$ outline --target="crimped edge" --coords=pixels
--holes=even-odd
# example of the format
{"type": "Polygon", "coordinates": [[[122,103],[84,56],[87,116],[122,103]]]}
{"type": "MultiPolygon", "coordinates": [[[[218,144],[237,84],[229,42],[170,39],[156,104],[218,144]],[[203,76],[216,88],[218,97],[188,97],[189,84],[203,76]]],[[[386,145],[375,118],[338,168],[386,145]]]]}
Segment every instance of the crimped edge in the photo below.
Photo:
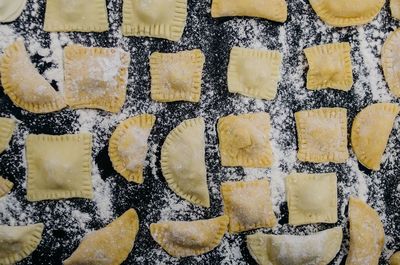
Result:
{"type": "Polygon", "coordinates": [[[9,143],[16,128],[16,124],[14,120],[9,118],[0,118],[0,153],[4,152],[9,146],[9,143]]]}
{"type": "Polygon", "coordinates": [[[83,133],[79,134],[73,134],[56,136],[54,135],[36,135],[32,134],[28,135],[26,142],[26,154],[28,167],[27,172],[28,176],[27,181],[27,197],[28,201],[54,200],[58,199],[79,198],[93,199],[93,194],[92,181],[91,177],[82,181],[82,189],[78,191],[67,191],[40,190],[35,187],[35,180],[38,176],[39,173],[34,165],[35,165],[35,161],[36,155],[29,151],[31,145],[38,141],[43,141],[56,143],[59,142],[73,142],[77,141],[82,142],[84,149],[82,155],[83,160],[82,165],[83,173],[87,174],[91,174],[92,166],[92,159],[91,155],[92,151],[92,135],[89,133],[83,133]]]}
{"type": "Polygon", "coordinates": [[[147,114],[143,114],[138,116],[132,117],[120,123],[112,135],[109,141],[108,153],[114,169],[126,179],[127,181],[142,184],[144,180],[143,177],[143,169],[144,165],[140,165],[139,171],[133,171],[126,168],[123,158],[119,155],[118,148],[120,139],[126,132],[131,126],[138,126],[142,128],[150,128],[150,131],[155,123],[156,119],[156,115],[147,114]]]}
{"type": "Polygon", "coordinates": [[[0,198],[4,196],[10,192],[14,185],[12,182],[0,176],[0,198]]]}
{"type": "Polygon", "coordinates": [[[175,246],[172,244],[168,244],[164,239],[165,229],[163,226],[164,223],[176,223],[177,225],[181,222],[165,221],[167,222],[152,223],[150,226],[150,231],[151,235],[156,242],[170,255],[174,257],[180,257],[195,256],[203,254],[208,252],[212,250],[219,245],[224,235],[228,229],[229,218],[225,215],[210,219],[193,221],[185,222],[190,223],[195,227],[197,223],[202,222],[218,223],[220,228],[214,233],[214,237],[207,247],[201,249],[193,250],[175,246]]]}
{"type": "Polygon", "coordinates": [[[228,68],[228,90],[232,93],[238,93],[247,96],[261,99],[272,100],[276,97],[280,75],[280,66],[282,62],[282,57],[281,53],[277,50],[267,50],[253,49],[237,47],[233,47],[230,54],[230,58],[228,68]],[[260,58],[264,60],[269,62],[272,66],[275,65],[278,67],[271,67],[272,70],[269,74],[273,83],[276,84],[273,88],[269,87],[266,91],[260,91],[260,89],[254,88],[249,89],[249,88],[245,86],[239,81],[240,71],[238,71],[238,66],[241,65],[242,61],[246,60],[249,58],[260,58]]]}
{"type": "Polygon", "coordinates": [[[205,57],[200,49],[195,49],[193,50],[183,51],[175,53],[162,53],[156,52],[150,55],[150,60],[151,82],[151,98],[156,101],[163,102],[184,101],[195,102],[195,103],[200,101],[201,92],[202,76],[203,68],[205,61],[205,57]],[[189,91],[185,91],[180,93],[172,91],[167,94],[163,88],[163,82],[166,80],[161,80],[161,73],[162,69],[161,65],[164,64],[166,59],[169,60],[183,60],[188,61],[195,66],[195,70],[193,74],[193,85],[189,91]]]}
{"type": "Polygon", "coordinates": [[[391,33],[390,33],[382,48],[382,54],[381,58],[384,75],[387,82],[390,90],[396,97],[400,97],[400,81],[396,76],[394,68],[396,63],[393,57],[393,53],[397,53],[400,48],[400,45],[396,45],[396,42],[400,44],[400,29],[398,29],[391,33]]]}

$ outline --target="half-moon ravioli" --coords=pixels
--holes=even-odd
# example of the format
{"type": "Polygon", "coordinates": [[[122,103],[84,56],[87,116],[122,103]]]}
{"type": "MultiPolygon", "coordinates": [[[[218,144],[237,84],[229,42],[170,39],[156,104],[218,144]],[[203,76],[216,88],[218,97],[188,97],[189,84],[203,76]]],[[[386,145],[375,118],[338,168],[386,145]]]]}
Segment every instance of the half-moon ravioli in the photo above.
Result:
{"type": "Polygon", "coordinates": [[[27,0],[4,0],[0,2],[0,22],[3,23],[11,22],[17,19],[21,14],[26,5],[27,0]]]}
{"type": "Polygon", "coordinates": [[[400,19],[400,0],[390,0],[390,7],[392,16],[397,19],[400,19]]]}
{"type": "Polygon", "coordinates": [[[122,215],[104,228],[88,233],[82,240],[80,244],[70,257],[63,262],[64,265],[119,265],[126,259],[133,248],[135,239],[139,229],[139,221],[137,213],[134,209],[130,209],[122,215]]]}
{"type": "Polygon", "coordinates": [[[350,246],[348,255],[346,261],[346,265],[357,265],[361,264],[366,265],[374,265],[379,263],[379,259],[384,246],[384,237],[385,237],[383,225],[377,212],[364,202],[357,198],[351,197],[349,204],[350,239],[350,246]]]}
{"type": "Polygon", "coordinates": [[[247,236],[247,246],[252,257],[256,260],[259,265],[325,265],[335,258],[340,249],[343,235],[342,228],[337,227],[310,235],[304,236],[282,235],[274,235],[259,233],[247,236]]]}
{"type": "Polygon", "coordinates": [[[1,153],[7,149],[9,145],[9,143],[16,127],[16,124],[14,120],[9,118],[0,118],[0,153],[1,153]]]}
{"type": "Polygon", "coordinates": [[[120,123],[112,135],[110,139],[108,152],[114,168],[118,172],[126,179],[138,183],[143,183],[143,169],[145,165],[145,160],[148,148],[147,140],[154,125],[156,118],[154,115],[145,114],[130,118],[120,123]]]}
{"type": "Polygon", "coordinates": [[[57,111],[63,109],[66,105],[63,96],[56,92],[54,89],[45,78],[41,76],[31,62],[22,40],[18,40],[6,48],[0,62],[1,81],[5,92],[8,95],[15,105],[33,113],[45,113],[57,111]]]}
{"type": "Polygon", "coordinates": [[[14,184],[10,181],[0,176],[0,198],[4,196],[10,192],[14,184]]]}
{"type": "Polygon", "coordinates": [[[150,231],[153,238],[169,255],[176,257],[183,257],[200,255],[210,251],[219,245],[223,237],[227,230],[229,219],[227,216],[222,216],[215,218],[206,220],[188,221],[167,221],[150,224],[150,231]]]}
{"type": "Polygon", "coordinates": [[[384,73],[385,78],[392,93],[398,97],[400,97],[400,61],[399,63],[400,57],[399,53],[400,51],[400,28],[390,34],[384,44],[382,48],[382,54],[381,58],[382,62],[382,66],[384,73]]]}
{"type": "Polygon", "coordinates": [[[395,253],[390,257],[390,259],[389,264],[392,265],[400,265],[400,251],[399,251],[395,253]]]}
{"type": "Polygon", "coordinates": [[[373,19],[379,12],[383,6],[386,0],[309,0],[311,5],[319,17],[324,21],[329,24],[333,26],[342,27],[365,24],[373,20],[373,19]]]}
{"type": "Polygon", "coordinates": [[[392,130],[394,121],[400,110],[399,105],[388,103],[379,103],[368,106],[363,110],[354,118],[351,135],[351,140],[353,149],[360,163],[366,167],[373,170],[379,170],[383,153],[384,153],[388,140],[392,130]]]}
{"type": "Polygon", "coordinates": [[[203,118],[188,119],[182,123],[169,133],[162,147],[161,154],[161,166],[162,172],[170,188],[179,196],[193,203],[206,207],[210,207],[209,193],[207,184],[205,158],[205,134],[204,136],[205,124],[203,118]]]}
{"type": "Polygon", "coordinates": [[[41,222],[37,224],[30,225],[24,226],[14,226],[0,225],[0,264],[5,265],[11,265],[16,263],[22,260],[30,255],[39,245],[41,240],[44,226],[41,222]]]}
{"type": "Polygon", "coordinates": [[[257,17],[268,19],[273,21],[282,22],[286,22],[288,13],[287,8],[287,4],[285,0],[238,0],[234,1],[230,0],[212,0],[211,13],[213,17],[240,16],[257,17]]]}

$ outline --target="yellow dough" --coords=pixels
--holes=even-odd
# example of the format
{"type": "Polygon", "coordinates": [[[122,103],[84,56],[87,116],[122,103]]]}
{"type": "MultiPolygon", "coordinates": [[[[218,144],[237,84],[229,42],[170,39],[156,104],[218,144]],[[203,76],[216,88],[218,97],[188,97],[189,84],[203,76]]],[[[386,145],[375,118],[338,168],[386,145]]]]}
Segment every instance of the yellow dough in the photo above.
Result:
{"type": "Polygon", "coordinates": [[[123,0],[123,23],[122,27],[123,35],[128,36],[146,36],[159,38],[163,38],[174,41],[179,41],[182,36],[186,24],[187,10],[187,0],[123,0]]]}
{"type": "Polygon", "coordinates": [[[238,115],[231,115],[219,119],[217,129],[218,129],[219,145],[222,166],[236,166],[260,168],[264,168],[272,166],[273,162],[273,154],[270,142],[270,117],[268,113],[263,112],[238,115]]]}
{"type": "Polygon", "coordinates": [[[319,17],[328,24],[338,27],[342,27],[365,24],[373,20],[375,16],[379,13],[382,7],[384,6],[385,0],[309,0],[311,5],[319,17]]]}
{"type": "Polygon", "coordinates": [[[392,16],[397,19],[400,19],[400,0],[390,0],[390,7],[392,16]]]}
{"type": "Polygon", "coordinates": [[[400,50],[400,28],[390,34],[384,44],[382,48],[382,67],[384,72],[385,78],[391,91],[395,96],[400,97],[400,61],[399,63],[400,58],[399,54],[400,50]]]}
{"type": "Polygon", "coordinates": [[[22,40],[18,40],[6,48],[3,55],[0,60],[0,65],[1,81],[4,88],[4,91],[10,98],[15,105],[33,113],[45,113],[57,111],[63,109],[66,105],[62,96],[54,90],[52,86],[38,72],[31,62],[22,40]]]}
{"type": "Polygon", "coordinates": [[[299,148],[297,157],[300,161],[304,161],[318,163],[334,162],[335,163],[343,163],[348,159],[349,155],[347,147],[347,110],[342,108],[321,108],[312,110],[302,111],[295,113],[296,124],[298,136],[298,142],[299,148]]]}
{"type": "Polygon", "coordinates": [[[22,260],[30,255],[37,247],[41,242],[44,226],[41,222],[37,224],[24,226],[14,226],[0,225],[0,265],[11,265],[16,263],[22,260]]]}
{"type": "Polygon", "coordinates": [[[140,184],[143,183],[143,170],[148,149],[147,141],[151,131],[157,118],[154,115],[144,114],[130,118],[120,123],[112,135],[110,139],[108,152],[113,165],[114,169],[123,176],[126,180],[135,182],[140,184]]]}
{"type": "Polygon", "coordinates": [[[87,133],[81,133],[83,134],[54,136],[50,135],[28,135],[26,146],[27,164],[28,162],[27,199],[30,201],[51,200],[77,197],[90,199],[93,197],[91,173],[92,159],[91,155],[92,151],[92,135],[87,133]]]}
{"type": "Polygon", "coordinates": [[[348,255],[346,261],[346,265],[357,265],[361,264],[366,265],[375,265],[379,263],[379,259],[384,246],[384,234],[383,225],[377,212],[364,202],[357,198],[351,197],[349,204],[350,239],[350,246],[348,255]]]}
{"type": "Polygon", "coordinates": [[[109,29],[106,0],[47,0],[46,3],[46,10],[45,15],[44,30],[50,32],[68,32],[72,31],[83,32],[103,32],[109,29]]]}
{"type": "Polygon", "coordinates": [[[0,154],[6,150],[9,147],[9,143],[14,132],[16,127],[16,124],[14,120],[9,118],[0,118],[0,154]]]}
{"type": "Polygon", "coordinates": [[[26,0],[3,0],[1,1],[0,2],[0,23],[4,23],[11,22],[15,20],[20,16],[26,5],[26,0]]]}
{"type": "Polygon", "coordinates": [[[13,187],[14,184],[11,181],[7,180],[0,176],[0,198],[4,196],[10,192],[13,187]]]}
{"type": "Polygon", "coordinates": [[[287,8],[287,4],[285,0],[223,0],[212,0],[212,4],[211,11],[212,17],[240,16],[257,17],[268,19],[273,21],[282,22],[286,22],[288,14],[287,8]]]}
{"type": "Polygon", "coordinates": [[[205,124],[203,118],[197,118],[184,121],[169,133],[162,147],[161,154],[161,166],[162,172],[169,186],[176,194],[192,203],[206,207],[210,207],[210,201],[207,181],[205,159],[205,134],[204,136],[205,124]]]}
{"type": "Polygon", "coordinates": [[[156,242],[170,255],[176,257],[197,256],[209,252],[219,245],[223,237],[227,230],[229,219],[227,216],[221,216],[216,218],[206,220],[190,221],[167,221],[151,224],[150,229],[151,235],[156,242]]]}
{"type": "Polygon", "coordinates": [[[150,57],[151,83],[151,98],[156,101],[165,102],[180,101],[199,102],[201,93],[202,73],[205,58],[201,50],[196,49],[189,51],[185,51],[174,53],[163,53],[155,52],[150,57]]]}
{"type": "Polygon", "coordinates": [[[309,65],[309,70],[307,76],[307,88],[311,90],[317,90],[325,88],[331,88],[346,91],[350,90],[353,84],[352,66],[350,53],[351,47],[349,43],[336,43],[332,44],[326,44],[304,49],[309,65]]]}
{"type": "Polygon", "coordinates": [[[338,219],[337,216],[337,178],[335,173],[313,174],[302,174],[296,173],[286,177],[286,185],[289,214],[289,224],[296,225],[300,225],[316,223],[336,223],[338,219]]]}
{"type": "Polygon", "coordinates": [[[389,264],[392,265],[400,265],[400,253],[399,251],[395,253],[391,256],[389,264]]]}
{"type": "Polygon", "coordinates": [[[399,105],[388,103],[379,103],[377,104],[372,104],[361,111],[354,119],[352,128],[351,139],[353,149],[360,163],[372,170],[379,170],[380,168],[381,160],[387,144],[390,135],[392,130],[394,121],[400,110],[399,105]]]}
{"type": "Polygon", "coordinates": [[[73,108],[96,108],[112,112],[119,112],[124,104],[126,95],[128,75],[128,69],[130,62],[130,54],[118,48],[112,48],[84,47],[80,45],[69,45],[64,49],[65,93],[67,104],[73,108]]]}
{"type": "Polygon", "coordinates": [[[340,249],[343,235],[342,228],[337,227],[310,235],[304,236],[280,235],[274,235],[259,233],[247,236],[247,246],[252,257],[256,260],[259,265],[326,265],[335,258],[340,249]]]}
{"type": "Polygon", "coordinates": [[[264,227],[273,227],[277,224],[277,220],[273,211],[268,180],[264,179],[265,180],[248,181],[230,182],[222,183],[221,190],[224,206],[224,212],[229,218],[229,232],[234,233],[241,232],[264,227]]]}
{"type": "Polygon", "coordinates": [[[232,47],[228,69],[228,88],[230,92],[240,94],[251,97],[271,100],[275,98],[277,93],[278,82],[280,77],[280,68],[282,61],[282,54],[278,51],[269,51],[236,47],[232,47]]]}
{"type": "Polygon", "coordinates": [[[130,209],[122,215],[104,228],[88,233],[82,240],[78,248],[74,251],[70,257],[63,262],[64,265],[119,265],[126,259],[133,248],[135,239],[139,229],[139,221],[137,213],[134,209],[130,209]]]}

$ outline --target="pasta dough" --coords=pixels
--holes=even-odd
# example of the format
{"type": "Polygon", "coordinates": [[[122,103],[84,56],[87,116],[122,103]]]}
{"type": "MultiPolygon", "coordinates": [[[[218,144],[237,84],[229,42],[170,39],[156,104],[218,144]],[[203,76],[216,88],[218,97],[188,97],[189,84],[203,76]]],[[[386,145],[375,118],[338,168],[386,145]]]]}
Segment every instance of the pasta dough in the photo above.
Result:
{"type": "Polygon", "coordinates": [[[67,104],[73,108],[96,108],[112,112],[119,112],[125,102],[128,74],[128,69],[130,62],[130,54],[118,48],[90,48],[77,45],[68,45],[64,51],[65,77],[65,93],[67,104]]]}
{"type": "Polygon", "coordinates": [[[270,127],[270,117],[268,113],[260,112],[238,115],[231,115],[220,119],[217,126],[219,138],[219,146],[222,166],[263,167],[270,167],[273,163],[273,154],[269,139],[270,127]]]}
{"type": "Polygon", "coordinates": [[[395,96],[400,97],[400,64],[399,60],[400,58],[399,54],[400,48],[400,28],[390,34],[384,44],[382,50],[382,67],[384,72],[385,78],[391,91],[395,96]]]}
{"type": "Polygon", "coordinates": [[[53,89],[53,87],[38,72],[31,62],[22,40],[18,40],[6,48],[2,57],[0,60],[0,65],[1,81],[4,88],[4,91],[10,98],[15,105],[33,113],[45,113],[57,111],[62,109],[66,106],[63,97],[53,89]]]}
{"type": "Polygon", "coordinates": [[[126,259],[133,248],[135,239],[139,229],[139,221],[137,213],[134,209],[130,209],[122,215],[104,228],[89,233],[84,237],[79,246],[68,259],[63,262],[64,265],[119,265],[126,259]]]}
{"type": "Polygon", "coordinates": [[[346,265],[356,265],[360,264],[367,265],[374,265],[379,263],[379,259],[384,246],[384,234],[383,225],[377,212],[364,202],[357,198],[351,197],[349,205],[350,238],[350,249],[346,261],[346,265]]]}
{"type": "Polygon", "coordinates": [[[179,41],[182,36],[186,24],[187,10],[187,0],[124,0],[123,5],[123,23],[122,27],[123,35],[128,36],[146,36],[159,38],[163,38],[174,41],[179,41]]]}
{"type": "Polygon", "coordinates": [[[209,252],[219,245],[225,233],[226,233],[229,220],[228,216],[221,216],[216,218],[206,220],[190,221],[186,222],[180,221],[167,221],[151,224],[150,229],[151,235],[156,242],[170,255],[176,257],[197,256],[209,252]]]}
{"type": "Polygon", "coordinates": [[[0,3],[0,22],[3,23],[11,22],[17,19],[21,14],[26,5],[26,0],[2,0],[0,3]]]}
{"type": "Polygon", "coordinates": [[[400,19],[400,0],[390,0],[390,7],[392,16],[397,19],[400,19]]]}
{"type": "Polygon", "coordinates": [[[169,186],[176,194],[192,203],[206,207],[210,207],[210,202],[207,181],[205,159],[205,136],[204,134],[205,126],[203,118],[197,118],[184,121],[169,133],[162,147],[161,154],[161,166],[162,172],[169,186]]]}
{"type": "Polygon", "coordinates": [[[341,27],[366,24],[374,19],[384,5],[385,0],[309,0],[311,5],[319,17],[324,21],[332,26],[341,27]]]}
{"type": "Polygon", "coordinates": [[[265,227],[274,227],[277,223],[275,215],[272,209],[272,204],[270,196],[269,180],[263,179],[265,180],[230,182],[222,183],[221,187],[221,191],[224,204],[224,212],[229,218],[229,231],[232,233],[240,232],[265,227]]]}
{"type": "Polygon", "coordinates": [[[286,178],[287,193],[287,197],[289,213],[289,224],[295,225],[299,225],[315,223],[337,223],[337,178],[335,173],[327,173],[325,174],[292,174],[286,178]]]}
{"type": "Polygon", "coordinates": [[[45,15],[44,30],[50,32],[68,32],[72,31],[85,32],[103,32],[109,29],[106,0],[93,0],[89,1],[85,0],[46,0],[46,10],[45,15]]]}
{"type": "Polygon", "coordinates": [[[14,120],[13,119],[5,118],[0,118],[0,154],[6,150],[9,146],[9,143],[14,132],[16,127],[16,124],[14,120]]]}
{"type": "Polygon", "coordinates": [[[14,226],[0,225],[0,264],[5,265],[11,265],[16,263],[22,260],[30,255],[37,247],[41,242],[44,226],[41,222],[37,224],[24,226],[14,226]]]}
{"type": "Polygon", "coordinates": [[[163,53],[155,52],[150,57],[151,83],[151,99],[162,102],[183,101],[198,102],[200,101],[202,77],[202,72],[205,58],[201,50],[196,49],[196,50],[178,52],[176,53],[163,53]]]}
{"type": "Polygon", "coordinates": [[[361,164],[370,169],[375,170],[379,170],[380,168],[381,160],[387,144],[390,135],[392,130],[394,121],[400,110],[400,107],[395,104],[387,103],[379,103],[368,106],[363,110],[354,118],[351,135],[351,140],[354,152],[361,164]]]}
{"type": "Polygon", "coordinates": [[[266,51],[262,50],[233,47],[231,51],[228,69],[228,88],[230,92],[240,94],[251,97],[271,100],[275,98],[277,93],[278,82],[280,77],[280,66],[282,62],[282,54],[278,51],[266,51]]]}
{"type": "Polygon", "coordinates": [[[242,0],[238,1],[226,0],[212,0],[211,13],[212,17],[239,16],[259,17],[279,22],[286,22],[288,14],[287,8],[287,4],[285,0],[242,0]]]}
{"type": "Polygon", "coordinates": [[[92,145],[92,135],[87,133],[81,133],[83,134],[54,136],[50,135],[28,135],[26,147],[27,163],[28,163],[27,198],[30,201],[50,200],[79,197],[90,199],[93,197],[91,174],[92,157],[91,159],[92,145]]]}
{"type": "Polygon", "coordinates": [[[392,265],[400,265],[400,253],[399,251],[395,253],[391,256],[389,264],[392,265]]]}
{"type": "Polygon", "coordinates": [[[10,192],[14,184],[11,181],[7,180],[0,176],[0,198],[4,196],[10,192]]]}
{"type": "Polygon", "coordinates": [[[317,90],[325,88],[331,88],[346,91],[350,90],[353,84],[352,66],[350,53],[351,47],[349,43],[336,43],[332,44],[326,44],[304,49],[309,65],[309,70],[307,76],[307,88],[311,90],[317,90]]]}
{"type": "Polygon", "coordinates": [[[332,261],[340,250],[343,234],[342,229],[337,227],[306,236],[276,235],[271,235],[260,233],[247,236],[247,246],[252,257],[256,260],[259,265],[325,265],[332,261]]]}
{"type": "Polygon", "coordinates": [[[349,155],[347,147],[347,110],[342,108],[321,108],[319,109],[302,111],[295,113],[296,124],[298,135],[298,142],[299,148],[297,157],[301,161],[320,163],[330,162],[339,163],[343,163],[348,159],[349,155]]]}
{"type": "Polygon", "coordinates": [[[147,141],[151,130],[154,125],[156,118],[154,115],[145,114],[130,118],[120,123],[113,134],[110,139],[108,152],[114,168],[120,174],[129,181],[132,181],[138,183],[143,183],[143,170],[148,149],[147,141]]]}

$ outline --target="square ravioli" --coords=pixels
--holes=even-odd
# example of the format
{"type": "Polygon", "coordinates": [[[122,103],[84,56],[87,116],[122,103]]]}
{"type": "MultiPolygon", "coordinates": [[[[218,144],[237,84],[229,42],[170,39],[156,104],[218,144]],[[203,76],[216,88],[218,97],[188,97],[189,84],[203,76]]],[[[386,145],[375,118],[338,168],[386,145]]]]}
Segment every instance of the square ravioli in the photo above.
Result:
{"type": "Polygon", "coordinates": [[[304,174],[294,173],[286,178],[286,185],[289,214],[289,224],[296,225],[300,225],[318,223],[337,223],[337,178],[335,173],[315,174],[304,174]]]}
{"type": "Polygon", "coordinates": [[[113,112],[119,112],[125,101],[128,77],[128,69],[130,62],[130,54],[120,49],[116,48],[84,47],[80,45],[69,45],[64,49],[65,91],[66,100],[68,105],[73,108],[95,108],[113,112]]]}
{"type": "Polygon", "coordinates": [[[123,0],[123,23],[122,27],[123,35],[128,36],[145,36],[168,39],[174,41],[179,41],[182,35],[186,24],[187,10],[187,0],[123,0]]]}
{"type": "Polygon", "coordinates": [[[224,213],[230,218],[229,228],[229,232],[234,233],[265,227],[273,227],[277,224],[277,220],[272,208],[272,204],[270,196],[270,192],[269,183],[267,179],[262,180],[248,181],[228,182],[222,183],[221,190],[224,206],[224,213]]]}
{"type": "Polygon", "coordinates": [[[311,90],[317,90],[327,88],[331,88],[346,91],[350,90],[353,84],[353,80],[351,56],[350,52],[351,48],[350,44],[344,42],[342,43],[326,44],[304,49],[305,54],[307,58],[309,66],[309,70],[307,74],[307,88],[311,90]]]}
{"type": "Polygon", "coordinates": [[[282,54],[278,51],[270,51],[244,48],[236,47],[232,47],[228,69],[228,90],[233,93],[238,93],[246,96],[270,100],[276,98],[278,82],[280,77],[280,67],[282,60],[282,54]]]}
{"type": "Polygon", "coordinates": [[[107,9],[106,4],[106,0],[47,0],[46,3],[46,10],[45,15],[44,30],[50,32],[69,32],[73,31],[82,32],[103,32],[109,29],[107,9]]]}
{"type": "Polygon", "coordinates": [[[237,166],[259,168],[264,168],[272,166],[273,162],[273,154],[269,138],[270,130],[270,117],[268,113],[261,112],[259,113],[253,113],[238,115],[231,115],[221,118],[218,122],[218,126],[219,146],[222,166],[237,166]]]}
{"type": "Polygon", "coordinates": [[[151,85],[151,98],[156,101],[163,102],[183,101],[196,102],[200,101],[202,77],[202,72],[205,58],[201,50],[196,49],[189,51],[183,51],[175,53],[163,53],[155,52],[150,57],[151,85]]]}
{"type": "Polygon", "coordinates": [[[91,170],[92,160],[91,156],[92,150],[92,135],[84,132],[83,134],[55,136],[49,135],[29,135],[27,138],[26,151],[28,167],[27,194],[28,201],[52,200],[77,197],[91,199],[93,196],[91,174],[91,170]]]}
{"type": "Polygon", "coordinates": [[[299,148],[297,157],[301,161],[320,163],[332,162],[337,163],[343,163],[348,159],[349,155],[347,147],[348,142],[347,135],[347,110],[343,108],[321,108],[319,109],[302,111],[295,113],[296,124],[298,136],[298,142],[299,148]]]}

